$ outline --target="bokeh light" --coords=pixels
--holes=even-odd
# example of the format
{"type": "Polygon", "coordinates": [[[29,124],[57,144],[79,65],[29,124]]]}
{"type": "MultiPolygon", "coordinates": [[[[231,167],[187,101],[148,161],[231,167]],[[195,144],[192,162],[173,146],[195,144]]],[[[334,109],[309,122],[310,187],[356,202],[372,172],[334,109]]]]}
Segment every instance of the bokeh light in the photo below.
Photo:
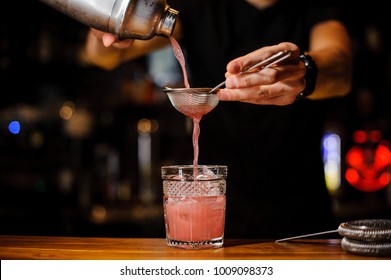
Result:
{"type": "Polygon", "coordinates": [[[20,125],[19,121],[18,121],[15,120],[10,122],[8,127],[9,131],[13,134],[19,134],[21,129],[21,125],[20,125]]]}

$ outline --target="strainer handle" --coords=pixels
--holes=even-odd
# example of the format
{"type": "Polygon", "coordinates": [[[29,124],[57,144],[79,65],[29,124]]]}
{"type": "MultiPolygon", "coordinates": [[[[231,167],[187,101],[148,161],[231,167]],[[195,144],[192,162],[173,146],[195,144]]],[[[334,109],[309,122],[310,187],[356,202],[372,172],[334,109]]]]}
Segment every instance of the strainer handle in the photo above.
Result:
{"type": "MultiPolygon", "coordinates": [[[[258,63],[246,69],[238,74],[239,75],[246,73],[254,69],[259,68],[260,68],[259,71],[262,69],[270,67],[284,60],[290,56],[291,52],[286,50],[285,51],[281,51],[258,63]]],[[[211,93],[215,91],[219,88],[221,87],[225,84],[225,80],[210,90],[209,93],[211,93]]]]}

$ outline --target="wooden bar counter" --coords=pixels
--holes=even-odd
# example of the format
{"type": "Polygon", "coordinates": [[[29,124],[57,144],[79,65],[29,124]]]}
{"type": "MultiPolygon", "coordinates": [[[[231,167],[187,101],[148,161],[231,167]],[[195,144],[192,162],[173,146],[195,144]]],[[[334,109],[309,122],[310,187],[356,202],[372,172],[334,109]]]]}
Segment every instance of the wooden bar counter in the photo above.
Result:
{"type": "Polygon", "coordinates": [[[103,238],[79,237],[21,236],[2,235],[0,239],[0,260],[28,260],[35,259],[48,260],[52,259],[57,260],[176,260],[227,260],[232,259],[243,260],[358,260],[385,259],[352,254],[344,251],[341,247],[341,239],[300,239],[277,243],[273,241],[253,240],[225,240],[224,247],[216,249],[198,250],[190,250],[168,247],[165,240],[161,238],[103,238]]]}

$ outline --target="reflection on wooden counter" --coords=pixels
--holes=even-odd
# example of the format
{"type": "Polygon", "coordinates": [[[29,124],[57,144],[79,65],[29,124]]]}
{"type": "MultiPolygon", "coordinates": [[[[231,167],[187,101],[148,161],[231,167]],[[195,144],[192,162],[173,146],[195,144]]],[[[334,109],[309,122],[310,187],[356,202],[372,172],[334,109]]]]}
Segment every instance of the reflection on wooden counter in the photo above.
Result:
{"type": "Polygon", "coordinates": [[[201,250],[190,250],[173,248],[166,245],[165,239],[159,238],[107,238],[73,237],[27,236],[0,236],[0,259],[4,260],[9,259],[15,260],[19,259],[70,260],[139,260],[173,260],[177,259],[184,260],[223,260],[227,259],[250,260],[322,260],[328,260],[385,259],[351,254],[344,251],[341,247],[341,239],[306,239],[277,243],[273,241],[253,240],[225,240],[224,248],[201,250]]]}

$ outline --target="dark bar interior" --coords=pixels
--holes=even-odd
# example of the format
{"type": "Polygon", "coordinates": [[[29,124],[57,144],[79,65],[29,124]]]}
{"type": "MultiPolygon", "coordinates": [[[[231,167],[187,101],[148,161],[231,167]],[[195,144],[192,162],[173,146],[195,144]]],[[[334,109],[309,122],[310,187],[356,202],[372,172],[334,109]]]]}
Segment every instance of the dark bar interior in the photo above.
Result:
{"type": "MultiPolygon", "coordinates": [[[[110,72],[82,64],[77,55],[89,28],[37,1],[16,2],[8,0],[2,4],[2,16],[0,20],[0,79],[1,91],[0,114],[0,234],[25,235],[126,237],[164,237],[164,227],[160,167],[166,164],[191,163],[193,154],[191,142],[192,123],[174,109],[161,90],[166,81],[177,82],[182,78],[179,66],[168,50],[136,60],[110,72]]],[[[391,48],[388,18],[384,14],[382,1],[372,1],[370,6],[361,4],[351,13],[350,29],[354,42],[355,59],[353,91],[330,115],[325,134],[339,135],[341,169],[339,182],[329,181],[335,216],[341,222],[354,219],[391,217],[391,183],[382,184],[382,178],[376,177],[369,183],[358,183],[349,177],[349,155],[358,161],[362,150],[375,162],[389,156],[388,144],[391,140],[391,48]],[[370,146],[364,144],[368,135],[373,138],[370,146]]],[[[391,159],[381,169],[391,173],[391,159]]],[[[381,172],[373,169],[378,165],[372,163],[371,172],[381,172]]]]}

